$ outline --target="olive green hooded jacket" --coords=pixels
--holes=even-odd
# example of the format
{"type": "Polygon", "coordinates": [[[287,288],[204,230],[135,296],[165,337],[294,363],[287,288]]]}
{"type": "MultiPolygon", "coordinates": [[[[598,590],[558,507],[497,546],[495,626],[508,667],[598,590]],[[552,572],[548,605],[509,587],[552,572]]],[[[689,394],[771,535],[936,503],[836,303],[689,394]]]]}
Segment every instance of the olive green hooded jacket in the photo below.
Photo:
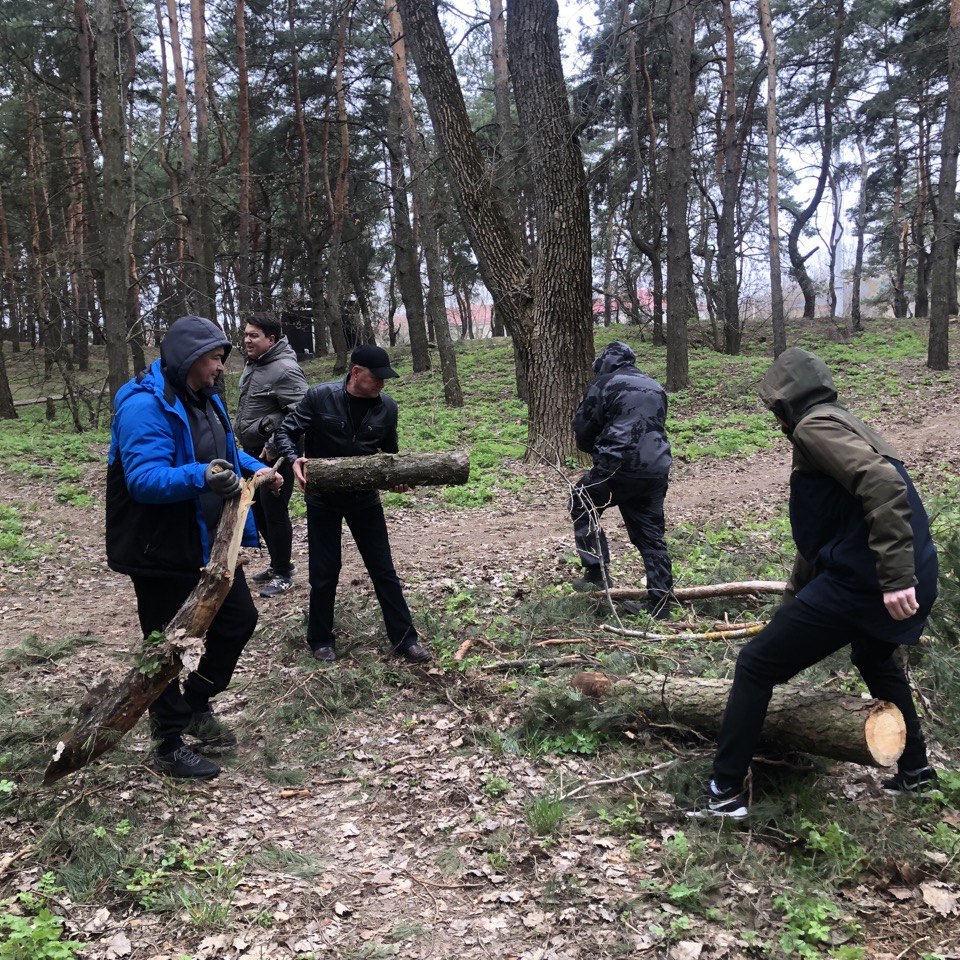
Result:
{"type": "MultiPolygon", "coordinates": [[[[836,583],[855,591],[889,592],[918,585],[918,568],[923,568],[925,593],[935,595],[935,555],[924,510],[902,463],[901,455],[873,430],[837,403],[837,393],[829,369],[817,356],[799,348],[789,348],[770,366],[759,389],[761,400],[777,417],[794,447],[791,482],[791,524],[799,552],[785,597],[788,601],[821,573],[828,572],[836,583]],[[928,583],[932,557],[934,584],[928,583]]],[[[843,591],[828,591],[835,600],[843,591]]]]}

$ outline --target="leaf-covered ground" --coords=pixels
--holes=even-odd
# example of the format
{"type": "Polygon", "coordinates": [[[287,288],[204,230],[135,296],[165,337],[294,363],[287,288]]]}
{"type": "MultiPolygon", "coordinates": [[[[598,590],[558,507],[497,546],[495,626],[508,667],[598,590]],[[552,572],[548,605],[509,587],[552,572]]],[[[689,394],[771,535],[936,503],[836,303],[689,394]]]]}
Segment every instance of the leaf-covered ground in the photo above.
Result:
{"type": "MultiPolygon", "coordinates": [[[[98,673],[124,669],[137,643],[136,615],[129,580],[107,571],[103,555],[104,432],[75,436],[39,420],[0,425],[0,954],[20,929],[51,944],[61,931],[89,958],[433,957],[437,958],[740,957],[930,958],[960,952],[960,778],[947,774],[939,800],[893,803],[879,791],[877,771],[794,756],[758,766],[756,815],[746,826],[692,825],[679,808],[709,768],[710,744],[681,729],[626,723],[571,698],[567,678],[585,665],[621,673],[650,668],[696,675],[729,675],[738,644],[623,641],[599,630],[611,617],[568,590],[575,570],[563,475],[521,465],[511,444],[523,437],[522,408],[511,396],[509,355],[501,345],[468,346],[460,356],[468,408],[451,414],[438,402],[435,376],[407,376],[397,386],[406,446],[423,449],[470,444],[476,471],[468,488],[389,498],[392,543],[419,625],[438,656],[426,670],[391,662],[370,585],[348,541],[340,590],[341,662],[322,669],[304,654],[305,521],[296,519],[297,588],[282,598],[260,602],[261,622],[220,709],[241,735],[241,746],[214,783],[190,786],[168,782],[145,767],[149,744],[143,725],[104,761],[50,791],[38,788],[39,775],[73,707],[98,673]],[[452,655],[468,639],[473,644],[461,664],[452,655]]],[[[753,398],[766,359],[702,353],[691,364],[696,387],[670,399],[677,462],[667,506],[678,583],[783,576],[792,555],[784,514],[789,450],[753,398]]],[[[925,371],[921,338],[909,331],[873,333],[850,344],[815,344],[837,369],[843,395],[897,444],[938,512],[941,546],[952,544],[960,453],[957,374],[925,371]]],[[[924,695],[940,769],[956,768],[955,731],[960,711],[956,634],[947,620],[912,669],[924,695]]],[[[710,602],[686,609],[682,617],[698,624],[763,618],[770,608],[744,601],[710,602]]],[[[618,583],[640,582],[643,567],[616,517],[607,517],[618,583]]],[[[839,656],[807,681],[859,693],[856,672],[839,656]]],[[[620,329],[654,375],[662,374],[663,356],[620,329]]],[[[248,570],[266,565],[254,552],[248,570]]]]}

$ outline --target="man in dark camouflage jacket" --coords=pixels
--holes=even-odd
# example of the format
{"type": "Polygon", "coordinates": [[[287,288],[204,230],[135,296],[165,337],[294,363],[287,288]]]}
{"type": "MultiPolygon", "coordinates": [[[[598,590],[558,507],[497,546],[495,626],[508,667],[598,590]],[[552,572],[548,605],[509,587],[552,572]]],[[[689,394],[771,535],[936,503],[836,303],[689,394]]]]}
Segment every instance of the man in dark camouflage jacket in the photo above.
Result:
{"type": "Polygon", "coordinates": [[[592,368],[596,374],[572,420],[578,448],[592,455],[594,466],[576,485],[569,504],[578,552],[585,570],[583,578],[574,582],[575,589],[587,591],[610,585],[608,543],[598,521],[606,507],[619,506],[631,542],[637,547],[645,564],[649,594],[647,609],[654,616],[666,619],[673,583],[671,561],[664,538],[664,504],[672,460],[665,428],[667,397],[660,383],[636,369],[634,351],[624,343],[616,341],[607,346],[592,368]]]}

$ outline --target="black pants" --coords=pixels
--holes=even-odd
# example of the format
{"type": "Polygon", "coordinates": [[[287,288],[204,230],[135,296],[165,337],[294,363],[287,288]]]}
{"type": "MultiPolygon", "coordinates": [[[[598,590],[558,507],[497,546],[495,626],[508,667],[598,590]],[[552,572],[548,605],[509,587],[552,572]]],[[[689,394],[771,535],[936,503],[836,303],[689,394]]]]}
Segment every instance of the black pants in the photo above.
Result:
{"type": "Polygon", "coordinates": [[[900,770],[917,770],[927,764],[926,747],[908,682],[896,655],[897,646],[863,634],[836,614],[818,610],[798,599],[778,609],[770,623],[741,649],[719,737],[714,766],[714,780],[723,789],[740,786],[746,775],[761,733],[773,687],[786,681],[849,644],[852,664],[859,670],[873,697],[891,702],[900,709],[906,725],[906,746],[898,764],[900,770]]]}
{"type": "Polygon", "coordinates": [[[310,597],[307,641],[311,649],[334,645],[333,623],[335,598],[341,566],[341,537],[342,521],[346,520],[371,579],[383,614],[389,641],[394,649],[402,649],[418,639],[399,579],[392,560],[385,518],[378,493],[356,497],[328,497],[321,503],[307,503],[310,597]]]}
{"type": "MultiPolygon", "coordinates": [[[[159,752],[168,752],[182,744],[181,735],[190,720],[192,713],[209,709],[209,700],[227,688],[241,654],[256,626],[258,614],[250,593],[242,568],[237,567],[230,591],[207,632],[204,651],[197,668],[185,678],[182,691],[179,679],[174,679],[149,709],[153,737],[157,740],[159,752]]],[[[132,577],[137,600],[139,620],[144,636],[163,629],[173,618],[199,580],[199,575],[181,577],[132,577]]]]}
{"type": "Polygon", "coordinates": [[[644,562],[651,605],[656,605],[669,595],[673,587],[672,566],[665,540],[664,502],[668,487],[668,478],[659,479],[608,477],[591,470],[576,484],[569,507],[574,526],[575,541],[581,561],[586,568],[609,564],[610,557],[606,536],[598,521],[607,508],[616,506],[620,509],[630,540],[638,549],[644,562]]]}
{"type": "Polygon", "coordinates": [[[270,557],[270,566],[276,575],[289,576],[291,568],[292,540],[292,525],[289,514],[289,504],[293,489],[294,480],[291,463],[283,458],[278,471],[283,478],[285,484],[277,494],[263,486],[257,489],[253,505],[253,510],[258,530],[264,538],[270,557]]]}

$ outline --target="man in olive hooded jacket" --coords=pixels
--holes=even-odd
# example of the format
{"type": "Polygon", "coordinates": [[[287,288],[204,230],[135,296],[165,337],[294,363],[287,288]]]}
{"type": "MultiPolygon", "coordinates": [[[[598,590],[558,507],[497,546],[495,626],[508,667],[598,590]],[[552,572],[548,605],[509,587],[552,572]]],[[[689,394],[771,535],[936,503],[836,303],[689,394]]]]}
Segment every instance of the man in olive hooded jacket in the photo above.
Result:
{"type": "Polygon", "coordinates": [[[936,786],[937,774],[928,766],[925,743],[907,680],[896,655],[898,645],[917,645],[937,593],[937,558],[923,505],[897,451],[839,404],[831,375],[823,360],[800,348],[786,349],[768,370],[759,389],[761,400],[774,414],[793,446],[790,501],[791,528],[798,552],[783,601],[770,623],[741,649],[719,737],[712,778],[690,815],[746,817],[749,796],[743,786],[764,722],[772,688],[850,644],[852,660],[875,698],[893,702],[900,710],[906,723],[906,745],[898,764],[898,773],[883,784],[886,792],[921,795],[936,786]]]}

